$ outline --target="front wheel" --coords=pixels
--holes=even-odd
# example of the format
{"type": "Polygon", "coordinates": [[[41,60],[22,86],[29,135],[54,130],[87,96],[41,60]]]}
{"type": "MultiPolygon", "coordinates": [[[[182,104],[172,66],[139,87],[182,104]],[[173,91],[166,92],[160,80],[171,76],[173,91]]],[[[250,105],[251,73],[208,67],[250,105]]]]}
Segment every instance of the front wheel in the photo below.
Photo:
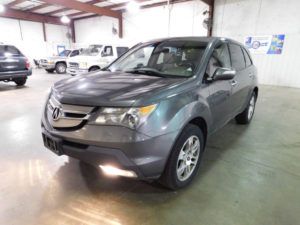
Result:
{"type": "Polygon", "coordinates": [[[160,180],[163,185],[169,188],[174,190],[185,187],[192,181],[196,174],[198,170],[200,163],[201,156],[204,148],[204,137],[202,132],[200,128],[192,124],[188,124],[184,129],[177,140],[174,146],[166,167],[164,172],[160,180]]]}
{"type": "Polygon", "coordinates": [[[58,74],[62,74],[66,73],[66,64],[64,63],[57,63],[55,69],[58,74]]]}
{"type": "Polygon", "coordinates": [[[253,92],[246,108],[243,112],[236,116],[236,122],[239,124],[248,124],[250,123],[252,119],[254,114],[256,101],[257,97],[255,92],[253,92]]]}

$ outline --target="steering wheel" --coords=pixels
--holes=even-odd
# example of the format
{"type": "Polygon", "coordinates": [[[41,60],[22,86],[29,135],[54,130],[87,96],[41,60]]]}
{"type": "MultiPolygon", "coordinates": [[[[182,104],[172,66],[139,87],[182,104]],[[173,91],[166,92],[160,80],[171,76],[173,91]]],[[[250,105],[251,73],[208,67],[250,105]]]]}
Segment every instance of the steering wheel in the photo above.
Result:
{"type": "Polygon", "coordinates": [[[178,65],[182,67],[191,68],[192,70],[192,72],[195,68],[195,67],[194,63],[190,62],[182,62],[178,65]]]}

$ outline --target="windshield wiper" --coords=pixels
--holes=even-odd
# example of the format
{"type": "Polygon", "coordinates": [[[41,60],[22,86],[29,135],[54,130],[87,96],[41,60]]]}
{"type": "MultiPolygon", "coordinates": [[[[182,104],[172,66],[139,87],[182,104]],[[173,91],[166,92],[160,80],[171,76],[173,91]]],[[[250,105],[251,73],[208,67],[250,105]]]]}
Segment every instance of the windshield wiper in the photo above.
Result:
{"type": "Polygon", "coordinates": [[[124,72],[131,73],[133,73],[147,75],[152,76],[167,77],[166,75],[162,74],[159,72],[155,70],[148,68],[140,68],[138,69],[128,70],[124,72]]]}

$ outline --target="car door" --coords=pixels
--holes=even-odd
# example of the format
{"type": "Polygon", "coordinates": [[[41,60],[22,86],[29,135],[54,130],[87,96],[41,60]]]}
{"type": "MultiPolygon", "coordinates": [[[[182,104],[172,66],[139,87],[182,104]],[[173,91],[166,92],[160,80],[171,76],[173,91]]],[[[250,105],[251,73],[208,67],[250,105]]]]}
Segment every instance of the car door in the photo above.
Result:
{"type": "Polygon", "coordinates": [[[112,46],[104,46],[102,51],[101,53],[101,57],[102,65],[106,66],[112,62],[115,59],[114,54],[115,56],[115,51],[114,51],[112,46]]]}
{"type": "Polygon", "coordinates": [[[210,106],[211,111],[213,119],[213,131],[221,127],[228,122],[231,118],[231,106],[232,104],[231,99],[232,87],[231,80],[211,80],[217,68],[226,68],[231,69],[231,64],[229,51],[227,43],[222,43],[217,46],[210,57],[206,70],[205,79],[208,86],[209,93],[209,97],[207,99],[210,106]]]}
{"type": "Polygon", "coordinates": [[[249,72],[247,68],[246,69],[246,64],[242,48],[239,44],[230,43],[229,46],[230,54],[232,63],[232,67],[235,71],[236,69],[236,74],[231,84],[232,84],[232,97],[231,95],[232,101],[232,117],[236,116],[238,114],[242,111],[244,110],[244,106],[248,100],[249,86],[250,79],[248,74],[249,72]]]}

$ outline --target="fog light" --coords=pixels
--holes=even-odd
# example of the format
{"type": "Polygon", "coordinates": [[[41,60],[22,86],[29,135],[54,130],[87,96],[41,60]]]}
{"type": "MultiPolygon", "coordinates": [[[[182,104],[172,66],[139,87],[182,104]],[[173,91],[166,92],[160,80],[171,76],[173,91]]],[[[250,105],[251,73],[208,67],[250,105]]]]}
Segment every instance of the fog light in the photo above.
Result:
{"type": "Polygon", "coordinates": [[[100,167],[106,175],[111,176],[121,176],[135,178],[137,177],[137,174],[133,171],[128,170],[124,170],[108,165],[100,165],[100,167]]]}

